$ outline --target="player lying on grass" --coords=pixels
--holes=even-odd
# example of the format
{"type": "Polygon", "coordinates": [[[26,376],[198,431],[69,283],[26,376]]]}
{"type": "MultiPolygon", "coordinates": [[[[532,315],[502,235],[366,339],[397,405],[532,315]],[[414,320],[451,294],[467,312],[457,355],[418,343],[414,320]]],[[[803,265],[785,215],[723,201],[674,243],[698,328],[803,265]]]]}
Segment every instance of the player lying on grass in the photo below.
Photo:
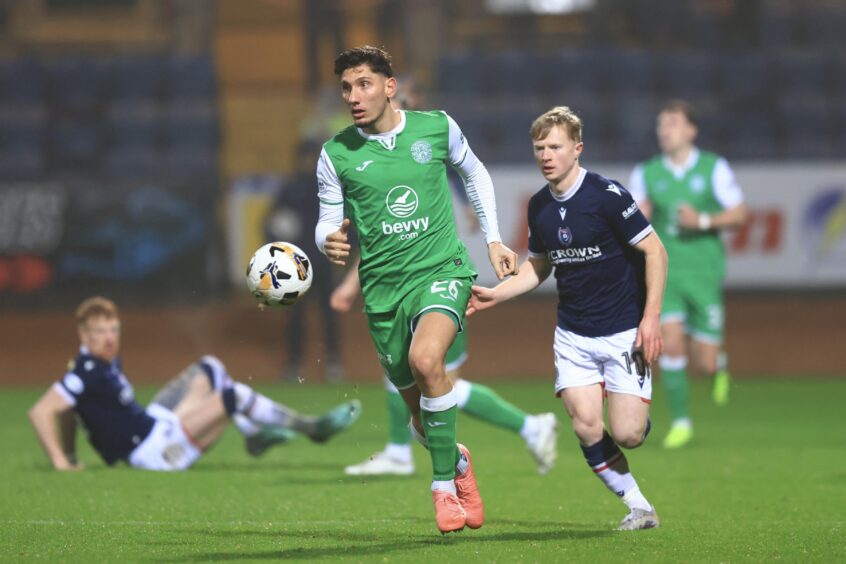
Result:
{"type": "Polygon", "coordinates": [[[341,404],[320,417],[302,415],[256,392],[246,385],[232,380],[221,362],[213,356],[205,356],[165,386],[145,410],[135,401],[132,387],[122,370],[118,355],[120,346],[120,322],[117,307],[109,299],[94,297],[83,301],[76,313],[81,348],[63,379],[51,386],[29,411],[29,416],[43,447],[55,468],[59,470],[75,470],[83,468],[76,458],[75,438],[77,417],[86,429],[90,443],[109,466],[122,460],[134,467],[151,470],[183,470],[188,468],[219,439],[230,420],[246,438],[247,450],[256,457],[273,444],[284,442],[302,433],[315,442],[323,442],[352,424],[360,413],[360,405],[357,400],[341,404]]]}
{"type": "Polygon", "coordinates": [[[531,198],[528,206],[529,256],[517,275],[491,289],[473,285],[468,315],[526,293],[537,287],[554,269],[559,297],[557,326],[554,337],[554,354],[556,371],[555,394],[561,397],[588,465],[612,493],[620,497],[630,511],[620,524],[620,530],[658,527],[658,515],[641,492],[619,447],[634,448],[643,443],[649,430],[649,406],[652,386],[649,367],[661,353],[660,313],[667,271],[667,257],[663,245],[627,191],[621,185],[580,167],[579,158],[583,148],[581,120],[567,107],[555,107],[537,118],[530,128],[535,158],[547,184],[531,198]],[[605,430],[603,413],[607,397],[609,432],[605,430]]]}

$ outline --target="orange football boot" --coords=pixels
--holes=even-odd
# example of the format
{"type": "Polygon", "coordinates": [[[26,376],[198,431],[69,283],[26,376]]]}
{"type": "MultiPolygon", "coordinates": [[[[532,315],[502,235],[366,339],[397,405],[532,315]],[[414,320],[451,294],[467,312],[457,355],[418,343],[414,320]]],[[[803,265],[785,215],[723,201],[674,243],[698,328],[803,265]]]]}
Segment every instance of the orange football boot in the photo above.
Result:
{"type": "Polygon", "coordinates": [[[450,492],[441,490],[435,490],[432,492],[437,526],[441,533],[444,534],[461,530],[465,527],[466,521],[466,514],[459,501],[458,497],[450,492]]]}
{"type": "Polygon", "coordinates": [[[466,514],[466,525],[473,529],[479,529],[484,523],[484,508],[481,496],[479,492],[474,473],[470,453],[466,446],[460,444],[456,445],[467,460],[468,464],[466,471],[462,474],[456,473],[455,482],[458,498],[462,507],[466,514]]]}

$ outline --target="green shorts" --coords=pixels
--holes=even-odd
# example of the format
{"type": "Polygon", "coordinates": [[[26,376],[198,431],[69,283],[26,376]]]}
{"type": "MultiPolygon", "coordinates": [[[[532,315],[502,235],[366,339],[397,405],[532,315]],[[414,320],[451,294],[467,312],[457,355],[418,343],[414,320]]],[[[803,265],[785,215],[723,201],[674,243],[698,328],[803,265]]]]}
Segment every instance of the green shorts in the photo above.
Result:
{"type": "Polygon", "coordinates": [[[703,276],[703,273],[675,272],[671,268],[668,276],[662,310],[662,322],[684,322],[688,335],[699,341],[718,344],[722,343],[724,330],[724,310],[722,286],[722,277],[703,276]]]}
{"type": "MultiPolygon", "coordinates": [[[[389,312],[367,314],[368,327],[376,349],[379,360],[391,382],[400,390],[413,386],[415,381],[408,363],[408,354],[414,330],[421,316],[433,310],[448,314],[455,322],[459,335],[463,334],[464,316],[471,292],[473,278],[461,278],[440,278],[432,280],[406,295],[396,310],[389,312]]],[[[447,363],[458,361],[463,354],[466,346],[466,338],[456,338],[447,355],[447,363]]]]}

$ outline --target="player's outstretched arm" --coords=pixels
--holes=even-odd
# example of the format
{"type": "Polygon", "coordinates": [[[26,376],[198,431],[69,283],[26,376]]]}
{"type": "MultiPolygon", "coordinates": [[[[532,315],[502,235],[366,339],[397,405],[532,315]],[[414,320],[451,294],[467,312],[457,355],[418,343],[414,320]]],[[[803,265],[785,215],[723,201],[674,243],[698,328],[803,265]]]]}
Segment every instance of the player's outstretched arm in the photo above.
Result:
{"type": "Polygon", "coordinates": [[[83,468],[71,459],[75,457],[75,453],[70,453],[70,458],[63,448],[60,436],[57,430],[57,419],[66,417],[68,412],[72,411],[72,406],[51,386],[29,411],[28,415],[41,444],[56,470],[78,470],[83,468]]]}
{"type": "Polygon", "coordinates": [[[359,264],[357,260],[356,262],[349,270],[342,281],[332,293],[330,297],[330,305],[333,310],[343,313],[349,312],[361,289],[358,268],[359,264]]]}
{"type": "Polygon", "coordinates": [[[528,292],[535,288],[548,277],[551,271],[551,265],[546,257],[530,257],[521,266],[517,274],[493,288],[488,288],[474,285],[466,313],[469,316],[480,310],[488,309],[498,304],[528,292]]]}
{"type": "Polygon", "coordinates": [[[650,364],[657,360],[663,349],[663,344],[660,324],[661,306],[663,299],[666,281],[668,261],[666,251],[659,237],[653,231],[634,246],[645,254],[646,294],[646,302],[643,316],[639,325],[635,346],[643,350],[645,361],[650,364]]]}

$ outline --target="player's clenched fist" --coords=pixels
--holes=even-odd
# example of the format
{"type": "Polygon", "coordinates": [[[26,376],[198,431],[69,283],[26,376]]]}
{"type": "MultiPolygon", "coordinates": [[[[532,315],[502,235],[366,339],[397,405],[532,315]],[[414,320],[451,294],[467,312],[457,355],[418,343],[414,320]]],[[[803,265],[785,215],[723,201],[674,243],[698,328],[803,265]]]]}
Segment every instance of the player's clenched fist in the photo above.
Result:
{"type": "Polygon", "coordinates": [[[346,217],[338,230],[327,235],[325,241],[324,248],[324,252],[331,263],[341,266],[346,266],[346,260],[350,253],[351,246],[348,241],[348,232],[350,224],[350,219],[346,217]]]}
{"type": "Polygon", "coordinates": [[[493,242],[488,245],[489,259],[499,280],[502,280],[505,276],[518,274],[519,270],[517,254],[500,242],[493,242]]]}

